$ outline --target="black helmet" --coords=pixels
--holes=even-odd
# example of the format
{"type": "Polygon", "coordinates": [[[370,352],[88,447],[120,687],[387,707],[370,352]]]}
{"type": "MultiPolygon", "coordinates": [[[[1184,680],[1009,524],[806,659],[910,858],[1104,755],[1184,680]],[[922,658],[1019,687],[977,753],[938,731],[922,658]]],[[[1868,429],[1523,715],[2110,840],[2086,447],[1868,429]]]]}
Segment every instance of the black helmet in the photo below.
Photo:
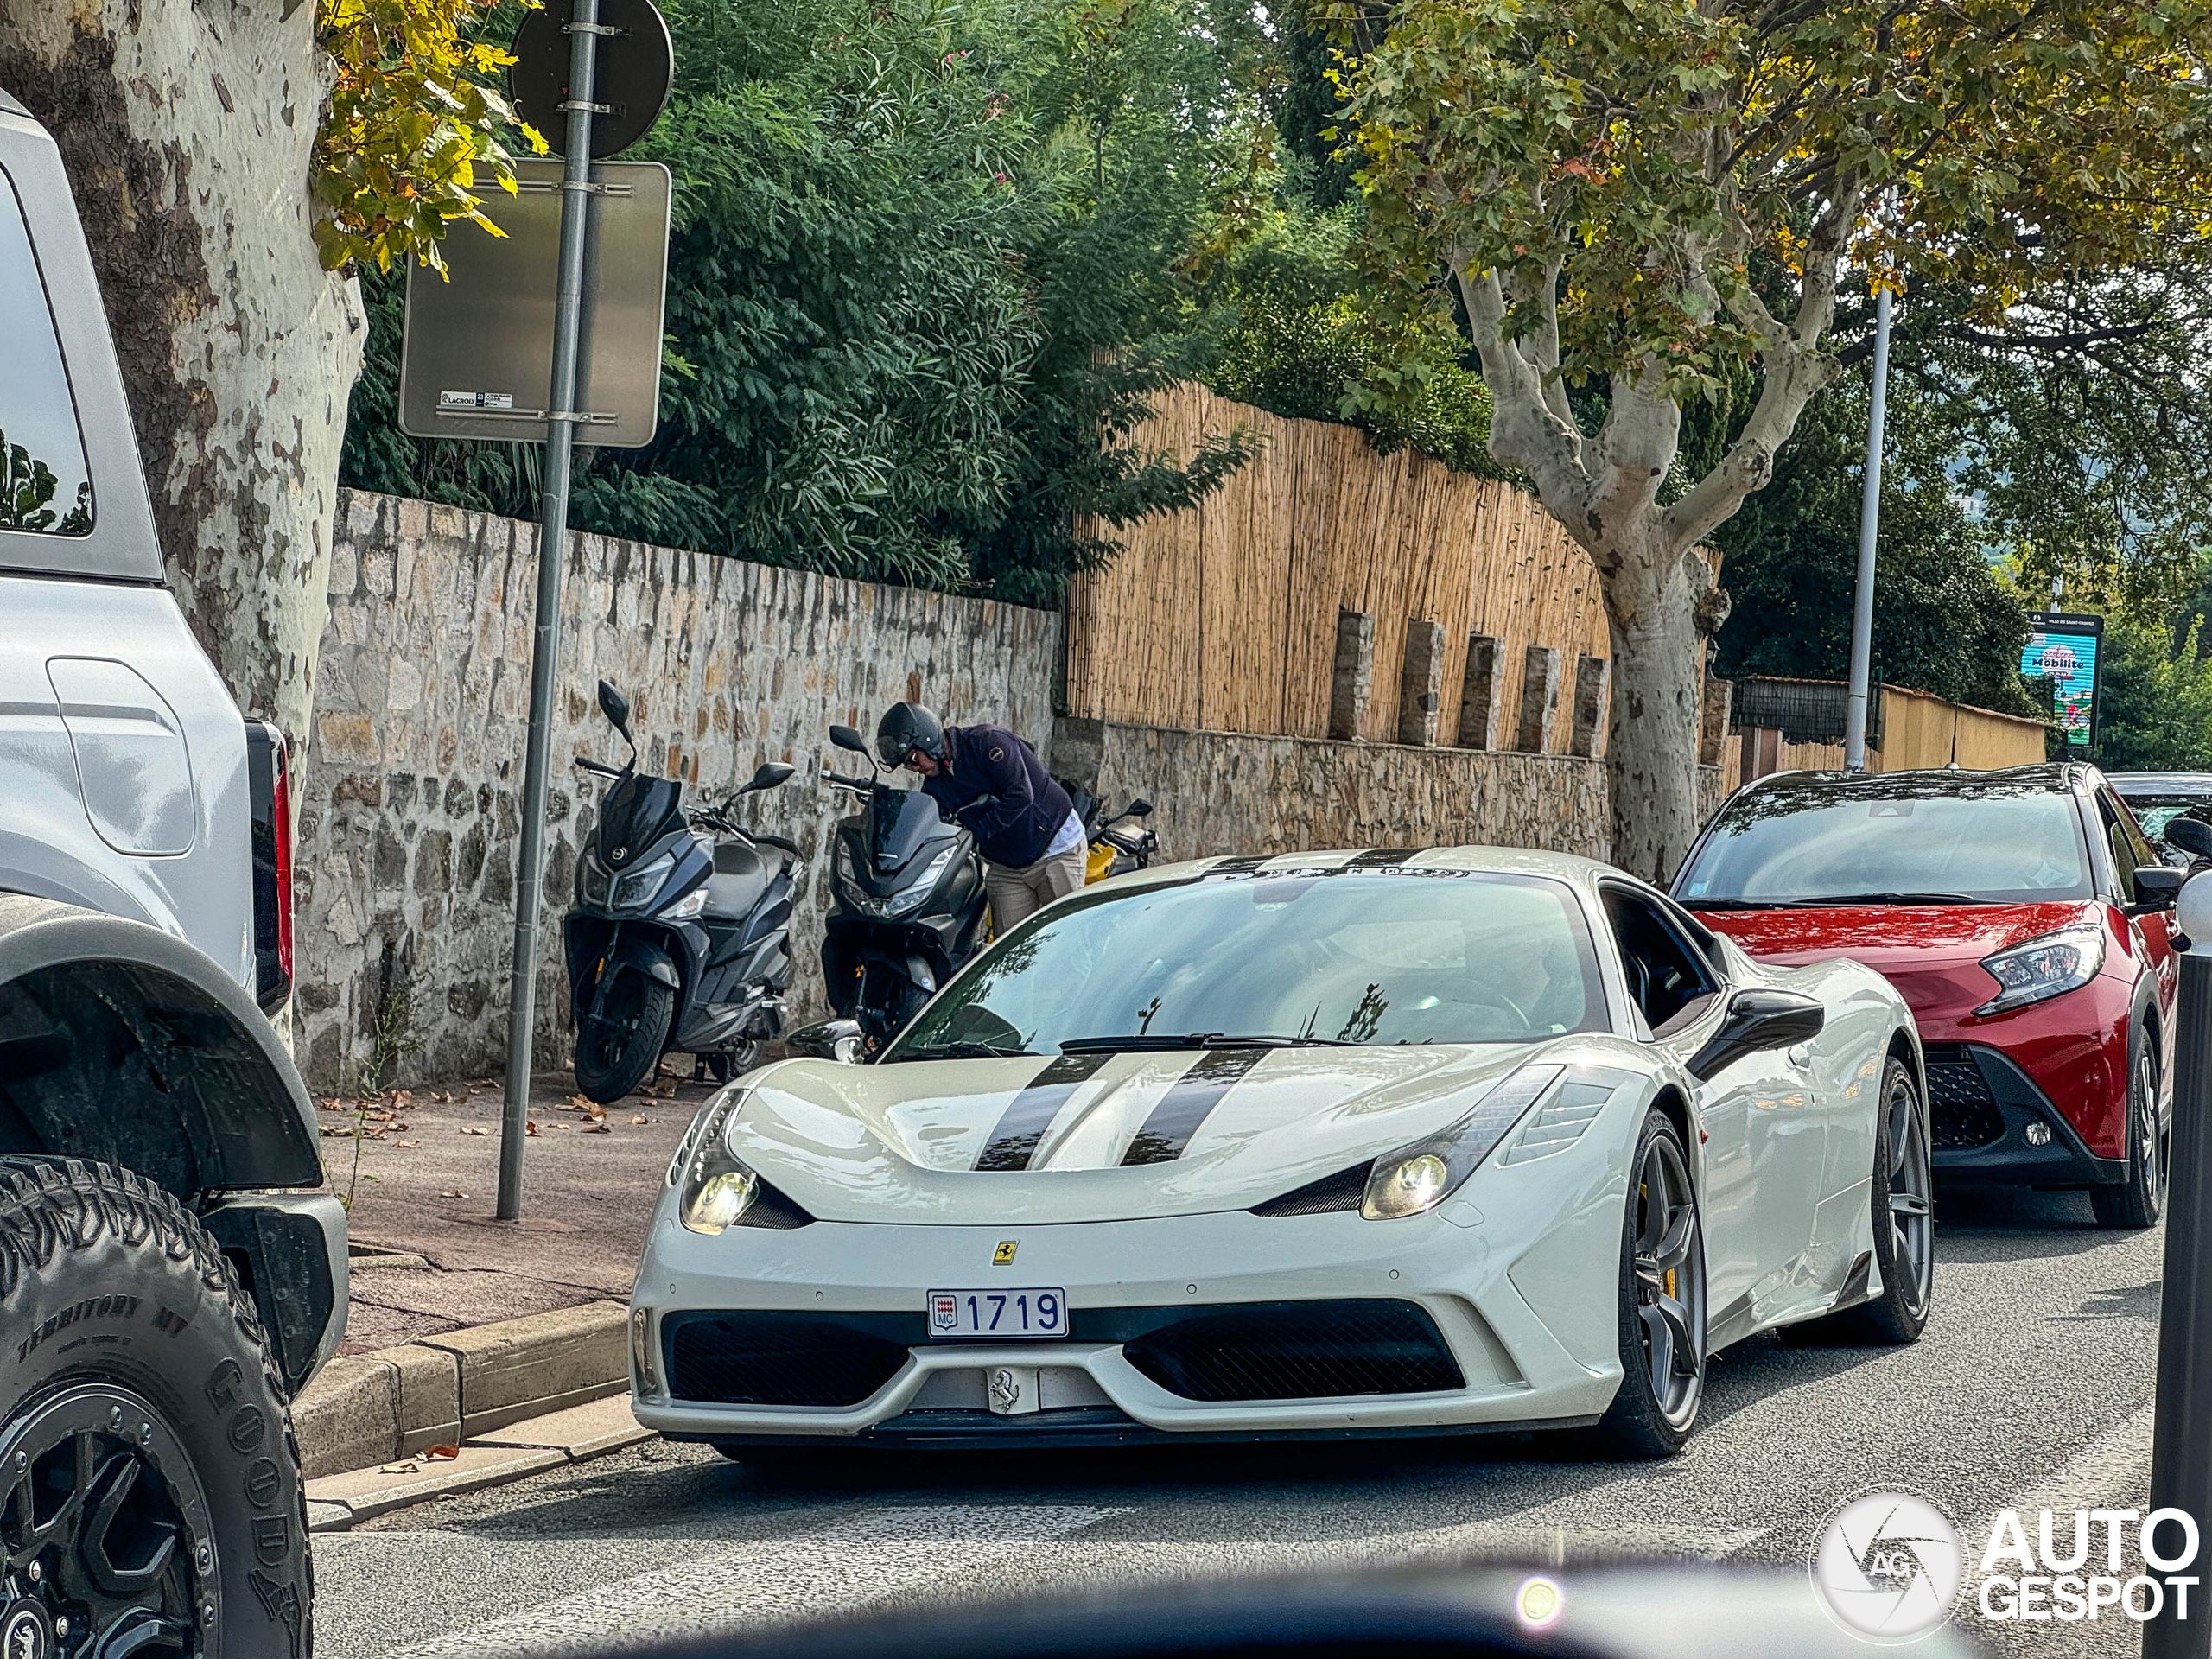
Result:
{"type": "Polygon", "coordinates": [[[901,702],[889,709],[880,722],[876,740],[878,752],[885,765],[895,767],[904,765],[910,752],[917,750],[942,765],[945,758],[944,730],[937,717],[925,707],[912,702],[901,702]]]}

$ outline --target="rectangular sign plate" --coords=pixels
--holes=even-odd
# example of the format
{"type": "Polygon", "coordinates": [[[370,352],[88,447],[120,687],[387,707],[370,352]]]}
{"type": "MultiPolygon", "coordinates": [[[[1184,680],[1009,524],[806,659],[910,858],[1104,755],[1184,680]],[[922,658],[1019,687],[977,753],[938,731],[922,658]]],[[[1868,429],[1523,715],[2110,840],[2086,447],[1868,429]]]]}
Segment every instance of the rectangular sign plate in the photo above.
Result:
{"type": "MultiPolygon", "coordinates": [[[[397,424],[418,437],[542,442],[547,437],[563,170],[559,162],[518,161],[518,195],[486,188],[484,213],[506,236],[496,238],[468,221],[455,221],[440,246],[448,278],[415,261],[408,268],[397,424]]],[[[575,434],[578,444],[632,448],[649,443],[656,430],[663,334],[671,187],[669,169],[657,163],[613,162],[594,165],[591,180],[607,189],[582,195],[593,222],[585,264],[575,434]]]]}

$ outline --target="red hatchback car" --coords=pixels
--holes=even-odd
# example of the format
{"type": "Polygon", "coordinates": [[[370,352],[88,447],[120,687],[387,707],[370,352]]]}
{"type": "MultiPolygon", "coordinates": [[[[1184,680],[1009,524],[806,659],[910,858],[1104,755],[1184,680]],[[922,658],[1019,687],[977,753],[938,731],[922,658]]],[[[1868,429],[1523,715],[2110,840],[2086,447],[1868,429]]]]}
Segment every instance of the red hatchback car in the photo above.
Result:
{"type": "Polygon", "coordinates": [[[1885,974],[1911,1005],[1924,1042],[1935,1174],[1945,1181],[2088,1188],[2101,1224],[2141,1228],[2156,1221],[2164,1198],[2174,1003],[2178,972],[2169,916],[2185,872],[2160,866],[2135,822],[2094,767],[2063,763],[1988,772],[1948,770],[1853,776],[1802,772],[1765,777],[1733,794],[1699,836],[1674,883],[1673,897],[1757,957],[1791,964],[1848,956],[1885,974]]]}

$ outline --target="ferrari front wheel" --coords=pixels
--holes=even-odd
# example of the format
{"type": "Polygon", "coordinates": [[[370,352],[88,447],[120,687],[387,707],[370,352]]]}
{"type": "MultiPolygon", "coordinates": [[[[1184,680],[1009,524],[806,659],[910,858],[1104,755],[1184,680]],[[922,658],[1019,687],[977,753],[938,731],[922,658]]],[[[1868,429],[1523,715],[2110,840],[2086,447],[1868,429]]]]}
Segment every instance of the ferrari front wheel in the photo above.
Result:
{"type": "Polygon", "coordinates": [[[1663,1111],[1649,1111],[1637,1140],[1625,1204],[1619,1308],[1619,1346],[1624,1374],[1619,1391],[1599,1427],[1599,1439],[1617,1455],[1648,1459],[1673,1456],[1688,1439],[1702,1396],[1707,1326],[1706,1267],[1699,1202],[1680,1134],[1663,1111]]]}

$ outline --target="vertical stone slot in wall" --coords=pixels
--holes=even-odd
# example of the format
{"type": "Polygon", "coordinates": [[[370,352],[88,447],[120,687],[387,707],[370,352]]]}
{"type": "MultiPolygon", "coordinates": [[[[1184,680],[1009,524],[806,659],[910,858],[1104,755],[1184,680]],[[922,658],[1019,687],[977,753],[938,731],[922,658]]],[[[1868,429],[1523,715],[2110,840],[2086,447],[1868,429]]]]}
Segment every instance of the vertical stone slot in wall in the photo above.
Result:
{"type": "Polygon", "coordinates": [[[1556,648],[1531,645],[1526,651],[1516,748],[1528,753],[1548,753],[1551,727],[1558,700],[1560,653],[1556,648]]]}
{"type": "Polygon", "coordinates": [[[1363,718],[1371,696],[1375,620],[1370,613],[1339,609],[1332,690],[1328,734],[1334,741],[1359,741],[1363,718]]]}
{"type": "Polygon", "coordinates": [[[1595,759],[1602,753],[1610,675],[1610,660],[1585,654],[1579,658],[1572,718],[1569,752],[1574,755],[1595,759]]]}
{"type": "Polygon", "coordinates": [[[1498,668],[1499,641],[1494,637],[1474,632],[1469,637],[1456,747],[1489,751],[1496,747],[1500,696],[1498,668]]]}
{"type": "Polygon", "coordinates": [[[1437,736],[1444,671],[1445,632],[1441,622],[1415,619],[1408,622],[1401,680],[1397,739],[1400,744],[1424,747],[1434,746],[1437,736]]]}

